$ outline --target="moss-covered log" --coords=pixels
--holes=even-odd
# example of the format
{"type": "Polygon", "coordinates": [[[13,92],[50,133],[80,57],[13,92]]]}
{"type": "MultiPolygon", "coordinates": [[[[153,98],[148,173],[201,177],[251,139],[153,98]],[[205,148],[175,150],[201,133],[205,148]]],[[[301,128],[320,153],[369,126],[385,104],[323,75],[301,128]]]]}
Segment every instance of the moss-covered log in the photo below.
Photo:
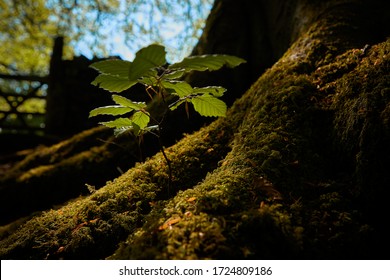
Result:
{"type": "Polygon", "coordinates": [[[121,174],[122,170],[126,170],[133,165],[135,161],[139,159],[138,148],[132,137],[116,139],[112,136],[112,131],[100,127],[85,131],[57,144],[47,147],[43,146],[35,149],[22,160],[9,169],[0,180],[0,210],[2,214],[0,218],[0,223],[3,224],[35,211],[47,209],[54,205],[63,203],[67,200],[88,193],[87,183],[98,188],[104,185],[106,181],[121,174]]]}
{"type": "MultiPolygon", "coordinates": [[[[371,28],[380,26],[377,20],[384,20],[379,8],[359,1],[329,1],[335,5],[326,6],[309,19],[299,33],[296,40],[277,63],[265,72],[230,109],[226,118],[220,119],[192,134],[186,136],[179,142],[166,150],[173,168],[173,180],[169,183],[167,163],[160,153],[133,168],[87,197],[77,199],[58,209],[48,211],[22,224],[20,228],[8,234],[4,232],[0,245],[1,259],[87,258],[132,259],[220,259],[271,258],[275,259],[298,258],[383,258],[378,246],[385,252],[390,248],[389,233],[383,222],[389,214],[386,205],[390,175],[387,171],[390,157],[389,139],[390,97],[389,92],[390,40],[375,43],[371,28]]],[[[299,14],[317,8],[304,1],[296,1],[299,14]]]]}

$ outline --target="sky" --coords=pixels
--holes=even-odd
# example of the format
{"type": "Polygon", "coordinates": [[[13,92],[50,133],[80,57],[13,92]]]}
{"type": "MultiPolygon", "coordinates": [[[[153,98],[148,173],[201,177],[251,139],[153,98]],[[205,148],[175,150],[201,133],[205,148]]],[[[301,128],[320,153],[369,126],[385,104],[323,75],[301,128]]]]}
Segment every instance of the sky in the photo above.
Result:
{"type": "MultiPolygon", "coordinates": [[[[98,37],[101,45],[96,44],[96,37],[89,35],[82,37],[82,40],[76,41],[76,40],[65,42],[65,44],[70,44],[75,52],[74,55],[78,56],[83,55],[91,60],[95,54],[100,58],[106,58],[109,56],[119,56],[123,59],[132,61],[137,51],[143,47],[156,42],[153,38],[159,37],[163,39],[157,43],[165,45],[167,53],[167,61],[171,63],[180,61],[191,52],[201,34],[204,23],[211,9],[213,0],[136,0],[140,3],[144,3],[145,7],[138,5],[138,12],[131,12],[127,18],[125,14],[115,15],[115,18],[109,17],[104,23],[102,33],[108,37],[104,40],[100,40],[105,36],[98,37]],[[120,26],[120,22],[124,19],[128,19],[130,23],[133,21],[139,22],[135,29],[131,32],[125,33],[120,26]],[[168,9],[162,14],[153,4],[159,4],[168,3],[168,9]],[[108,53],[102,55],[100,45],[106,46],[108,53]],[[189,3],[193,4],[190,11],[185,9],[185,3],[189,3]],[[198,28],[194,37],[187,34],[193,34],[195,29],[191,29],[195,24],[198,28]],[[188,21],[190,14],[193,24],[188,21]],[[145,27],[144,31],[136,29],[145,27]],[[148,31],[152,36],[147,36],[148,31]],[[127,34],[133,34],[130,36],[124,36],[127,34]],[[172,19],[172,15],[177,17],[172,19]],[[154,36],[156,34],[160,36],[154,36]]],[[[26,106],[18,108],[26,112],[45,112],[45,103],[43,99],[35,102],[26,103],[22,103],[26,106]]],[[[88,31],[88,24],[96,24],[93,14],[90,14],[92,20],[89,21],[82,18],[81,26],[75,27],[75,29],[85,27],[88,31]]],[[[48,0],[46,4],[53,4],[55,9],[57,1],[48,0]]],[[[7,104],[0,97],[0,109],[7,104]]],[[[119,0],[123,3],[130,3],[129,0],[119,0]]],[[[46,91],[42,89],[41,94],[45,95],[46,91]]],[[[57,11],[56,15],[62,15],[63,13],[57,11]]],[[[85,4],[86,0],[78,2],[85,4]]],[[[71,59],[71,55],[64,59],[71,59]]],[[[43,126],[42,121],[39,125],[43,126]]],[[[0,133],[3,131],[0,127],[0,133]]],[[[5,110],[9,110],[8,106],[5,110]]]]}
{"type": "MultiPolygon", "coordinates": [[[[184,43],[181,34],[186,28],[184,22],[177,22],[165,16],[163,26],[161,22],[164,16],[160,13],[155,12],[152,17],[157,26],[159,34],[163,38],[163,42],[157,42],[163,44],[166,48],[168,53],[167,56],[168,61],[172,62],[179,61],[190,54],[198,39],[201,34],[202,29],[200,28],[196,33],[196,37],[188,39],[184,43]],[[184,46],[185,47],[178,47],[176,46],[184,46]]],[[[123,59],[128,60],[133,60],[135,56],[136,51],[143,47],[156,42],[147,35],[142,35],[142,31],[136,34],[140,34],[130,43],[125,41],[126,37],[124,32],[113,25],[107,24],[104,28],[103,32],[109,34],[106,45],[110,56],[119,56],[123,59]]],[[[90,47],[91,43],[89,41],[93,41],[93,38],[86,38],[87,41],[83,41],[79,42],[74,45],[74,48],[76,55],[83,55],[89,58],[93,58],[93,52],[90,47]]],[[[204,4],[200,12],[201,13],[194,13],[193,21],[201,20],[201,19],[205,20],[209,13],[212,5],[211,0],[209,3],[204,4]],[[195,18],[195,16],[199,16],[199,18],[195,18]]],[[[149,25],[148,20],[149,20],[148,7],[145,7],[145,11],[141,11],[134,15],[134,20],[141,24],[149,25]]],[[[180,13],[182,9],[179,4],[176,4],[175,11],[180,13]]],[[[156,26],[152,26],[151,31],[156,30],[156,26]]],[[[193,32],[187,29],[186,32],[193,32]]]]}

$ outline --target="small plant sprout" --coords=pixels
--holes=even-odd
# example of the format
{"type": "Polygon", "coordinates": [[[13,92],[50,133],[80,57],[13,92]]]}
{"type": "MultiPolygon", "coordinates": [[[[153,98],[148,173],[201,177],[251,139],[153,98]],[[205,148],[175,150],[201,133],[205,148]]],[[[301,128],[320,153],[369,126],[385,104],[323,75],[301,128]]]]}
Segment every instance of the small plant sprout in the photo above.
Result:
{"type": "Polygon", "coordinates": [[[161,125],[168,110],[174,110],[184,103],[188,117],[190,103],[200,115],[208,117],[226,117],[227,105],[220,99],[227,89],[219,86],[193,87],[182,79],[185,74],[194,71],[214,71],[226,66],[232,68],[244,63],[243,59],[228,55],[205,55],[188,57],[179,62],[168,65],[166,59],[166,52],[164,46],[153,44],[139,50],[132,62],[116,59],[111,59],[94,63],[89,65],[100,73],[92,83],[94,85],[113,93],[119,93],[137,84],[145,85],[145,93],[150,99],[159,98],[166,108],[165,112],[159,120],[155,119],[150,112],[146,102],[136,102],[117,94],[113,94],[112,99],[116,104],[93,109],[88,116],[93,117],[99,115],[109,115],[117,117],[113,120],[99,123],[114,129],[116,134],[130,131],[136,136],[141,138],[144,133],[149,132],[155,134],[159,140],[160,149],[168,165],[170,182],[171,174],[170,162],[164,151],[161,141],[161,125]]]}

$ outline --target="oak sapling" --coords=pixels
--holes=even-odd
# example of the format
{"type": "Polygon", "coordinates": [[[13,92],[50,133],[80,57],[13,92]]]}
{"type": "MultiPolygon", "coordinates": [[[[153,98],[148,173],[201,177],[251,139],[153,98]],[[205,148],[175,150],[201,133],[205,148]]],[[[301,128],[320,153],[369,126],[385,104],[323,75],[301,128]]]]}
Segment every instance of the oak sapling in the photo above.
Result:
{"type": "MultiPolygon", "coordinates": [[[[208,117],[226,117],[227,105],[220,99],[227,89],[219,86],[195,87],[180,79],[187,73],[194,71],[214,71],[226,66],[232,68],[244,63],[243,59],[229,55],[205,55],[188,57],[179,62],[168,65],[166,59],[166,52],[164,46],[153,44],[139,50],[132,62],[118,59],[110,59],[94,63],[89,66],[100,72],[92,84],[113,93],[119,93],[137,84],[145,85],[145,93],[150,99],[159,98],[167,108],[165,113],[169,110],[174,110],[184,103],[188,116],[189,104],[191,104],[200,115],[208,117]],[[176,98],[169,98],[171,96],[176,98]]],[[[161,127],[165,114],[158,120],[152,116],[146,102],[136,102],[121,95],[113,94],[112,98],[115,104],[93,109],[88,116],[107,115],[116,116],[114,120],[99,123],[114,129],[116,134],[130,131],[137,137],[141,138],[143,134],[149,132],[155,134],[159,140],[160,149],[168,165],[169,183],[172,179],[170,162],[161,143],[161,127]]]]}

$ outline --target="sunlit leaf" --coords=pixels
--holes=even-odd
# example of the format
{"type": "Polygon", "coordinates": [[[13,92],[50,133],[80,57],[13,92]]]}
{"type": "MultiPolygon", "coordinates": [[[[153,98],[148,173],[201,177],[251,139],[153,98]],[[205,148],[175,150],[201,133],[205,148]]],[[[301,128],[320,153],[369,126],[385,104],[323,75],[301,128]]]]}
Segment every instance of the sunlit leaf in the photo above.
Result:
{"type": "Polygon", "coordinates": [[[158,80],[157,79],[158,75],[156,69],[151,69],[145,73],[144,74],[142,77],[138,78],[137,82],[148,86],[156,86],[158,80]]]}
{"type": "Polygon", "coordinates": [[[159,129],[159,126],[157,125],[151,125],[153,126],[148,126],[143,129],[146,131],[154,131],[159,129]]]}
{"type": "Polygon", "coordinates": [[[105,74],[100,74],[91,84],[99,87],[111,92],[121,92],[127,89],[128,89],[137,83],[137,81],[130,81],[126,78],[124,78],[117,76],[113,76],[105,74]]]}
{"type": "Polygon", "coordinates": [[[179,106],[185,102],[187,102],[187,99],[182,99],[178,100],[179,101],[172,103],[174,104],[169,105],[169,109],[173,111],[174,110],[178,108],[179,106]]]}
{"type": "Polygon", "coordinates": [[[135,110],[140,110],[146,107],[146,103],[142,102],[134,102],[131,100],[119,95],[115,95],[115,93],[112,97],[113,101],[117,104],[126,107],[131,108],[135,110]]]}
{"type": "Polygon", "coordinates": [[[152,44],[138,51],[134,60],[129,69],[128,78],[130,80],[136,80],[144,75],[153,68],[161,66],[166,63],[166,54],[165,47],[157,44],[152,44]]]}
{"type": "Polygon", "coordinates": [[[132,121],[128,118],[118,118],[112,121],[104,122],[100,122],[100,124],[104,125],[111,128],[131,127],[132,127],[132,121]]]}
{"type": "Polygon", "coordinates": [[[131,118],[131,121],[138,126],[141,130],[145,128],[148,124],[150,120],[150,119],[149,115],[145,112],[141,111],[137,111],[139,112],[135,112],[131,118]]]}
{"type": "Polygon", "coordinates": [[[96,62],[90,65],[90,67],[98,71],[102,74],[105,74],[113,76],[118,76],[121,78],[128,79],[129,68],[131,64],[131,62],[122,60],[114,59],[110,59],[102,61],[96,62]]]}
{"type": "Polygon", "coordinates": [[[217,98],[212,96],[213,95],[205,94],[207,95],[197,96],[195,97],[190,99],[190,101],[194,106],[194,108],[200,115],[210,117],[226,116],[227,106],[225,103],[217,98]]]}
{"type": "Polygon", "coordinates": [[[133,121],[132,132],[135,136],[140,136],[142,132],[141,128],[135,123],[133,121]]]}
{"type": "Polygon", "coordinates": [[[123,127],[115,128],[114,131],[114,136],[116,136],[116,137],[120,135],[129,131],[133,131],[133,127],[131,126],[127,127],[123,127]]]}
{"type": "Polygon", "coordinates": [[[193,88],[187,82],[181,81],[162,81],[161,84],[164,88],[173,90],[173,93],[179,96],[180,97],[184,97],[189,95],[193,92],[193,88]]]}
{"type": "Polygon", "coordinates": [[[203,94],[208,93],[214,96],[215,97],[222,97],[224,93],[225,91],[226,93],[226,89],[222,87],[216,86],[211,86],[207,87],[197,88],[195,87],[193,90],[193,94],[203,94]]]}
{"type": "Polygon", "coordinates": [[[234,56],[226,55],[204,55],[200,56],[194,56],[185,58],[180,62],[172,64],[167,68],[172,69],[182,69],[186,72],[195,71],[204,71],[208,70],[211,71],[218,70],[224,66],[232,68],[246,62],[245,60],[234,56]]]}
{"type": "Polygon", "coordinates": [[[184,70],[181,69],[177,70],[171,71],[168,73],[164,74],[164,79],[167,80],[175,80],[180,78],[187,72],[184,70]]]}
{"type": "Polygon", "coordinates": [[[114,105],[112,106],[108,106],[96,108],[91,111],[90,110],[89,117],[93,117],[99,115],[111,115],[115,116],[118,115],[122,115],[130,112],[133,111],[133,108],[126,107],[114,105]]]}
{"type": "MultiPolygon", "coordinates": [[[[212,86],[197,88],[193,88],[190,84],[185,81],[178,80],[187,72],[194,71],[217,70],[224,66],[233,67],[245,62],[242,58],[226,55],[207,55],[191,57],[185,59],[181,62],[173,64],[165,69],[166,59],[165,60],[166,52],[164,47],[156,44],[153,44],[138,51],[133,62],[122,63],[117,60],[112,60],[105,63],[96,63],[91,66],[102,73],[97,77],[93,83],[111,91],[118,91],[130,87],[137,83],[145,84],[147,93],[153,99],[153,92],[159,94],[163,92],[168,95],[175,95],[179,98],[167,107],[171,110],[175,110],[179,106],[184,103],[187,114],[189,117],[189,103],[193,104],[195,110],[202,116],[213,117],[226,116],[227,106],[223,101],[217,98],[224,96],[226,89],[218,86],[212,86]],[[126,67],[129,70],[126,76],[126,67]]],[[[131,130],[134,135],[139,136],[147,132],[156,129],[160,129],[160,125],[148,126],[151,118],[150,114],[146,110],[147,106],[145,102],[135,102],[123,96],[114,94],[112,98],[117,105],[111,106],[101,107],[91,111],[90,116],[105,114],[110,115],[121,115],[136,110],[130,118],[121,118],[108,122],[100,123],[109,127],[115,128],[118,133],[131,130]]]]}

